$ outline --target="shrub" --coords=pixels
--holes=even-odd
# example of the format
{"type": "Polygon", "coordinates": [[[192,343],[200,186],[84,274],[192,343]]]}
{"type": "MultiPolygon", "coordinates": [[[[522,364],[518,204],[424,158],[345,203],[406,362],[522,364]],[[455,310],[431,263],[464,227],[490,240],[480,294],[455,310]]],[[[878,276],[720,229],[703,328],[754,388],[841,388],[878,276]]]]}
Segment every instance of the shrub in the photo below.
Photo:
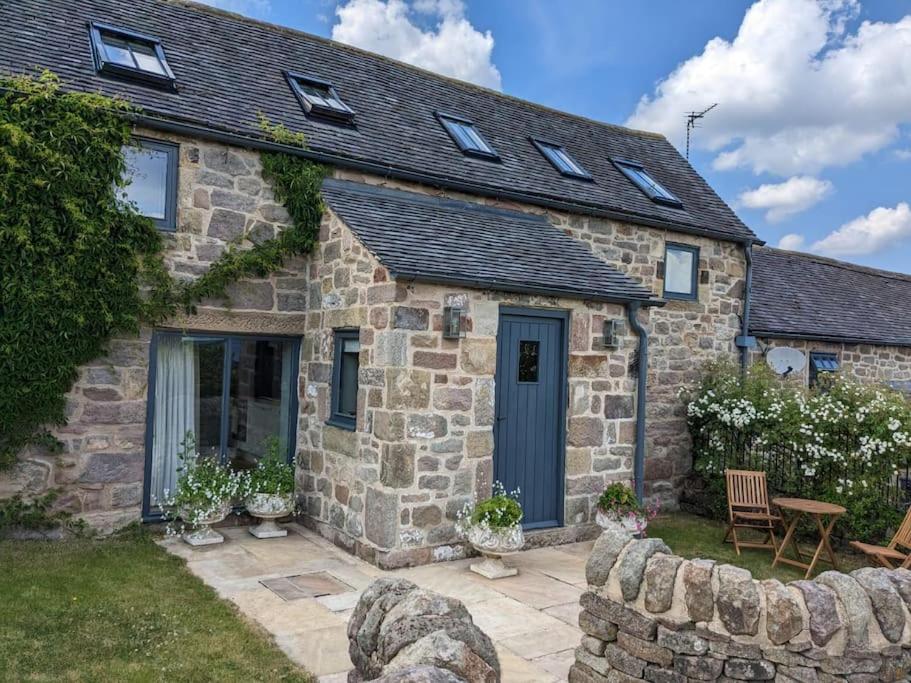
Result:
{"type": "Polygon", "coordinates": [[[889,500],[899,486],[899,468],[911,463],[911,405],[903,395],[880,385],[862,384],[837,374],[812,391],[775,376],[766,366],[756,365],[743,378],[734,366],[717,363],[708,366],[698,388],[686,394],[688,423],[694,442],[695,469],[707,480],[709,490],[724,491],[722,480],[725,467],[766,470],[771,491],[838,503],[848,510],[836,527],[849,536],[869,540],[883,539],[898,522],[902,513],[889,500]]]}
{"type": "Polygon", "coordinates": [[[621,482],[615,482],[608,485],[599,497],[597,504],[598,508],[604,512],[612,511],[621,514],[641,512],[643,509],[631,487],[621,482]]]}

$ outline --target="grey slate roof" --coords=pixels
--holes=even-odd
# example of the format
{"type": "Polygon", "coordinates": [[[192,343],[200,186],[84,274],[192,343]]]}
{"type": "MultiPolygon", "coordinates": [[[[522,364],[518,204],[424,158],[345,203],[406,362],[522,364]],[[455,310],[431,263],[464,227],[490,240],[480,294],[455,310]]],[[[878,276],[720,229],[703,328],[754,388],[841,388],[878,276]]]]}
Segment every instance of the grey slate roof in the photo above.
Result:
{"type": "Polygon", "coordinates": [[[764,247],[753,247],[754,265],[750,320],[750,331],[754,336],[808,338],[812,339],[903,346],[911,346],[911,276],[869,268],[813,255],[764,247]]]}
{"type": "Polygon", "coordinates": [[[260,137],[257,113],[307,135],[311,150],[357,162],[371,162],[393,177],[419,173],[438,186],[472,186],[481,194],[519,193],[526,202],[564,202],[580,213],[588,212],[732,240],[757,239],[665,138],[581,118],[428,72],[345,45],[179,0],[14,0],[0,3],[0,73],[32,73],[37,65],[58,73],[69,87],[122,95],[154,117],[197,124],[216,130],[260,137]],[[100,77],[95,73],[86,25],[91,19],[159,37],[177,81],[177,93],[100,77]],[[332,81],[342,99],[357,112],[355,130],[307,119],[283,75],[285,68],[332,81]],[[499,162],[463,156],[432,114],[438,110],[470,118],[503,159],[499,162]],[[610,162],[612,155],[642,162],[650,173],[683,201],[683,210],[655,204],[628,181],[610,162]],[[594,183],[561,176],[535,148],[528,136],[548,139],[563,146],[594,176],[594,183]]]}
{"type": "Polygon", "coordinates": [[[603,301],[657,301],[643,286],[593,255],[584,245],[551,225],[544,216],[484,206],[480,204],[367,185],[355,182],[326,179],[322,193],[327,204],[396,278],[516,292],[526,292],[603,301]]]}

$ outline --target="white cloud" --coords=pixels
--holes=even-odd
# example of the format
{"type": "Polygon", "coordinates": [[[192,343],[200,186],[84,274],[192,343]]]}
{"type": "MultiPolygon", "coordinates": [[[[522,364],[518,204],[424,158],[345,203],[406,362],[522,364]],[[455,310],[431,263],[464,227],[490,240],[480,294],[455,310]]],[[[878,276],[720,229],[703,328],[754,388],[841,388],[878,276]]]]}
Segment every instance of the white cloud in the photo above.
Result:
{"type": "Polygon", "coordinates": [[[845,224],[812,245],[811,251],[832,256],[853,256],[873,254],[895,245],[904,239],[911,238],[911,208],[908,203],[902,202],[893,208],[877,207],[864,216],[859,217],[845,224]]]}
{"type": "Polygon", "coordinates": [[[738,199],[739,204],[749,209],[766,210],[765,216],[768,221],[774,223],[806,210],[818,203],[832,191],[832,182],[807,176],[795,176],[782,183],[774,184],[764,184],[754,189],[743,192],[738,199]]]}
{"type": "Polygon", "coordinates": [[[894,151],[894,155],[898,160],[905,161],[911,160],[911,149],[897,149],[894,151]]]}
{"type": "Polygon", "coordinates": [[[825,167],[846,165],[897,140],[900,125],[911,122],[911,14],[893,23],[865,21],[851,34],[845,24],[856,17],[860,9],[859,0],[760,0],[749,8],[733,41],[713,37],[699,54],[689,59],[658,83],[652,96],[643,97],[627,124],[664,133],[679,145],[685,133],[684,114],[716,102],[720,105],[707,116],[694,138],[694,145],[716,153],[715,167],[722,170],[744,167],[785,176],[818,172],[825,167]]]}
{"type": "Polygon", "coordinates": [[[403,0],[349,0],[335,9],[339,20],[332,30],[333,39],[376,52],[442,74],[496,89],[501,89],[501,75],[491,60],[494,40],[490,31],[480,32],[465,17],[464,6],[460,0],[417,0],[410,6],[403,0]],[[420,24],[429,20],[435,24],[430,28],[423,28],[420,24]]]}
{"type": "Polygon", "coordinates": [[[802,249],[805,241],[803,235],[792,233],[783,236],[779,241],[778,248],[786,250],[797,251],[802,249]]]}
{"type": "Polygon", "coordinates": [[[195,0],[198,2],[229,11],[253,17],[257,17],[261,18],[267,16],[271,10],[271,0],[195,0]]]}

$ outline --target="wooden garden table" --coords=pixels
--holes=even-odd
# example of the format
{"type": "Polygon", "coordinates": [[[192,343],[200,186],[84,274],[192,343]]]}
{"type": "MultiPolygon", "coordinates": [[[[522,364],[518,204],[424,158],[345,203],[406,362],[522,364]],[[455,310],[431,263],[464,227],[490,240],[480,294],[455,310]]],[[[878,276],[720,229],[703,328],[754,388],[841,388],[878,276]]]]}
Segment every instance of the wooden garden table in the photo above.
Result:
{"type": "Polygon", "coordinates": [[[819,560],[829,562],[837,570],[837,562],[829,540],[831,532],[838,518],[847,511],[844,507],[832,503],[796,498],[776,498],[771,502],[783,511],[791,511],[790,522],[787,528],[785,536],[775,556],[772,567],[776,566],[779,562],[806,569],[805,578],[809,579],[816,565],[819,560]],[[820,532],[820,541],[809,564],[805,563],[795,537],[795,532],[800,520],[805,514],[813,517],[820,532]],[[797,558],[794,560],[783,556],[788,544],[792,544],[797,558]],[[823,549],[827,552],[829,559],[821,557],[823,549]]]}

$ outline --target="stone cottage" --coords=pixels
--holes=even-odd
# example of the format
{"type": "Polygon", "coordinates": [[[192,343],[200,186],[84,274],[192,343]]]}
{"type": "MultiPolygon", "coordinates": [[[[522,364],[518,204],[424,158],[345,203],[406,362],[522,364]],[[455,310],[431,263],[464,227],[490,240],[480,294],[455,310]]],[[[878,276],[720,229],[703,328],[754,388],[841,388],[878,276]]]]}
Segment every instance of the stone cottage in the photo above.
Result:
{"type": "Polygon", "coordinates": [[[273,435],[296,464],[304,521],[353,552],[387,566],[446,558],[456,552],[455,513],[469,497],[488,495],[495,480],[520,489],[531,543],[560,542],[590,533],[594,501],[608,481],[633,479],[644,494],[672,506],[690,463],[685,420],[676,392],[708,358],[737,357],[748,331],[744,311],[749,249],[758,239],[662,136],[585,119],[444,77],[341,44],[179,0],[85,0],[78,3],[23,0],[1,5],[0,68],[7,75],[49,68],[70,88],[122,96],[137,106],[135,144],[125,151],[133,179],[127,194],[166,236],[168,264],[175,277],[196,278],[231,245],[247,246],[281,232],[291,220],[264,179],[259,155],[264,149],[300,155],[332,168],[323,190],[325,209],[318,249],[270,276],[233,285],[229,301],[206,301],[196,313],[112,342],[109,354],[84,368],[69,397],[69,424],[56,431],[66,450],[59,457],[31,450],[0,481],[0,495],[61,488],[65,506],[101,529],[157,517],[160,498],[174,483],[179,442],[191,430],[199,448],[239,467],[250,467],[263,454],[263,439],[273,435]],[[263,136],[258,115],[307,136],[307,149],[283,146],[263,136]]]}
{"type": "Polygon", "coordinates": [[[822,372],[841,372],[863,381],[881,382],[911,393],[911,277],[904,274],[874,269],[814,255],[764,247],[754,247],[750,330],[757,340],[757,347],[750,355],[754,362],[765,356],[771,348],[786,346],[800,350],[804,356],[804,365],[794,373],[804,385],[813,385],[822,372]]]}

